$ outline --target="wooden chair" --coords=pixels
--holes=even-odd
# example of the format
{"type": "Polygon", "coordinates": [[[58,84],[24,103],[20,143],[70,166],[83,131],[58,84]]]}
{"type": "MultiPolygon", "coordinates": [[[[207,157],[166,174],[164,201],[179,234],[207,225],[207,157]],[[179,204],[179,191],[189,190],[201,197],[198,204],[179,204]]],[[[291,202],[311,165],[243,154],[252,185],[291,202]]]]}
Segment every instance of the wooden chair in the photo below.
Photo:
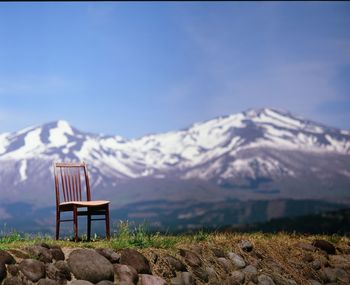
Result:
{"type": "Polygon", "coordinates": [[[56,197],[56,239],[59,239],[60,222],[64,222],[73,221],[73,226],[75,235],[74,240],[78,242],[78,216],[87,216],[87,237],[90,241],[91,233],[91,221],[100,220],[105,220],[106,234],[106,238],[110,239],[109,210],[109,205],[110,201],[92,201],[91,199],[89,179],[85,162],[81,163],[54,163],[54,174],[56,197]],[[71,210],[73,213],[73,219],[61,219],[61,212],[66,212],[71,210]],[[104,215],[104,218],[91,218],[96,215],[104,215]],[[85,199],[83,201],[83,193],[85,192],[85,199]],[[80,208],[86,208],[79,212],[80,208]],[[63,195],[63,202],[60,201],[63,195]],[[83,189],[85,183],[85,189],[83,189]]]}

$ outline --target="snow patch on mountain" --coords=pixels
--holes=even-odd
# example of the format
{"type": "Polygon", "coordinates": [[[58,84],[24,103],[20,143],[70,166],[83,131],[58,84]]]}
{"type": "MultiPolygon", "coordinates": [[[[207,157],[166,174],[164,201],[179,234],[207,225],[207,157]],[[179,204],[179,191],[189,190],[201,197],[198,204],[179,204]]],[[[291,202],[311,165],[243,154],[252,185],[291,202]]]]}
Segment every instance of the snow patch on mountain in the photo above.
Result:
{"type": "Polygon", "coordinates": [[[20,176],[20,180],[21,182],[27,179],[27,173],[26,175],[27,165],[27,160],[22,160],[20,163],[19,172],[20,176]]]}
{"type": "Polygon", "coordinates": [[[66,135],[66,134],[70,135],[74,135],[74,133],[68,122],[61,120],[57,122],[57,127],[50,130],[50,132],[49,139],[51,143],[50,145],[54,147],[59,147],[67,144],[68,143],[68,139],[66,135]]]}

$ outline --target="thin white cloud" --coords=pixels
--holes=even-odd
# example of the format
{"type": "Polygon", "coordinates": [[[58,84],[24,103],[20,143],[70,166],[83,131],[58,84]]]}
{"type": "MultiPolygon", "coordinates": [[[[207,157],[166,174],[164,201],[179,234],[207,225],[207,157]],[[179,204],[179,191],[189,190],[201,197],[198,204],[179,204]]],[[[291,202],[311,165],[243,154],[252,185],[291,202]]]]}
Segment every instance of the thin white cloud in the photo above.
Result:
{"type": "Polygon", "coordinates": [[[45,96],[53,90],[62,89],[67,88],[70,83],[65,78],[58,76],[44,76],[28,75],[26,76],[20,76],[16,77],[6,76],[0,76],[0,95],[32,96],[45,96]]]}

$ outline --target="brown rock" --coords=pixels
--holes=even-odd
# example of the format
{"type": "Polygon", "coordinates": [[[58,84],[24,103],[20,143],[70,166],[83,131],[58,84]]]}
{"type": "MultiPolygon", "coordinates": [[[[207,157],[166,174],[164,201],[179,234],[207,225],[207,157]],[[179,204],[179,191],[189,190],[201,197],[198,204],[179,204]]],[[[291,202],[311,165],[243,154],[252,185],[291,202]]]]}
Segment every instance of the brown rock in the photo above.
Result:
{"type": "Polygon", "coordinates": [[[3,264],[12,264],[16,263],[16,262],[12,255],[7,252],[8,251],[0,250],[0,263],[3,264]]]}
{"type": "Polygon", "coordinates": [[[45,277],[45,264],[37,260],[31,259],[23,259],[19,265],[19,270],[23,273],[25,277],[27,277],[30,281],[35,282],[39,281],[40,279],[45,277]]]}
{"type": "Polygon", "coordinates": [[[228,259],[220,257],[220,258],[217,259],[218,262],[223,269],[224,269],[226,273],[229,273],[230,272],[232,268],[232,264],[228,259]]]}
{"type": "Polygon", "coordinates": [[[209,278],[209,274],[208,273],[204,268],[200,267],[194,267],[193,270],[194,275],[201,280],[205,282],[208,282],[209,278]]]}
{"type": "Polygon", "coordinates": [[[95,250],[89,249],[78,249],[71,252],[68,259],[68,264],[71,271],[77,279],[87,280],[93,283],[97,283],[103,280],[114,280],[114,271],[113,266],[108,259],[99,254],[95,250]]]}
{"type": "Polygon", "coordinates": [[[7,271],[13,276],[17,276],[19,271],[18,265],[14,264],[11,264],[7,265],[7,271]]]}
{"type": "Polygon", "coordinates": [[[304,242],[300,242],[296,244],[296,246],[304,250],[313,252],[314,251],[316,250],[316,247],[310,244],[304,242]]]}
{"type": "Polygon", "coordinates": [[[104,280],[99,282],[95,285],[114,285],[114,283],[112,281],[104,280]]]}
{"type": "Polygon", "coordinates": [[[74,280],[72,281],[71,281],[69,285],[92,285],[94,284],[90,282],[85,280],[74,280]]]}
{"type": "Polygon", "coordinates": [[[181,256],[185,258],[186,263],[187,263],[192,267],[200,267],[202,264],[202,262],[197,253],[184,249],[180,249],[179,251],[181,256]]]}
{"type": "Polygon", "coordinates": [[[168,263],[170,267],[173,272],[178,271],[187,271],[186,267],[184,263],[178,259],[170,255],[166,255],[165,258],[168,263]]]}
{"type": "Polygon", "coordinates": [[[328,253],[326,254],[334,254],[336,253],[336,249],[335,249],[334,245],[329,242],[325,240],[321,240],[317,239],[311,244],[314,246],[326,252],[328,253]]]}
{"type": "Polygon", "coordinates": [[[26,282],[24,282],[18,277],[9,277],[4,280],[3,285],[26,285],[26,282]]]}
{"type": "Polygon", "coordinates": [[[38,283],[36,284],[39,285],[58,285],[58,284],[55,280],[47,279],[40,279],[38,283]]]}
{"type": "Polygon", "coordinates": [[[218,248],[213,248],[211,249],[213,253],[216,257],[224,257],[222,258],[226,257],[225,253],[222,249],[218,248]]]}
{"type": "Polygon", "coordinates": [[[7,274],[6,265],[4,263],[0,263],[0,285],[2,281],[2,280],[6,278],[7,274]]]}
{"type": "Polygon", "coordinates": [[[12,249],[8,251],[10,252],[10,253],[16,257],[21,259],[25,259],[29,258],[29,255],[25,252],[20,250],[12,249]]]}
{"type": "Polygon", "coordinates": [[[124,282],[125,283],[133,284],[137,284],[138,280],[138,275],[136,269],[131,266],[127,265],[119,264],[115,264],[114,267],[115,277],[115,281],[117,281],[120,283],[124,282]]]}
{"type": "Polygon", "coordinates": [[[171,279],[171,285],[194,285],[196,284],[195,280],[190,272],[177,272],[177,276],[176,277],[171,279]]]}
{"type": "Polygon", "coordinates": [[[275,285],[275,284],[272,278],[269,276],[262,274],[258,276],[258,285],[275,285]]]}
{"type": "Polygon", "coordinates": [[[236,268],[243,268],[247,265],[246,264],[242,257],[239,255],[233,252],[230,252],[227,254],[229,258],[236,268]]]}
{"type": "Polygon", "coordinates": [[[240,285],[238,284],[243,284],[245,278],[245,274],[242,272],[238,270],[236,270],[231,273],[229,278],[231,283],[229,284],[235,284],[240,285]]]}
{"type": "Polygon", "coordinates": [[[71,280],[71,272],[69,267],[66,261],[65,261],[60,260],[55,263],[55,267],[59,270],[59,277],[60,281],[62,279],[71,280]]]}
{"type": "Polygon", "coordinates": [[[48,248],[40,246],[41,245],[34,245],[26,248],[26,251],[34,258],[36,258],[41,261],[45,263],[51,263],[52,261],[52,254],[48,248]]]}
{"type": "Polygon", "coordinates": [[[50,252],[54,260],[58,261],[61,260],[65,260],[65,256],[61,248],[52,248],[51,247],[50,252]]]}
{"type": "Polygon", "coordinates": [[[342,269],[338,268],[329,268],[327,267],[322,270],[325,272],[327,279],[327,281],[331,282],[335,282],[338,280],[342,281],[343,282],[349,282],[349,277],[346,271],[342,269]]]}
{"type": "Polygon", "coordinates": [[[128,265],[134,267],[139,274],[152,274],[149,262],[142,254],[135,250],[131,249],[124,249],[120,251],[121,258],[120,256],[120,264],[128,265]]]}
{"type": "Polygon", "coordinates": [[[137,284],[138,285],[166,285],[166,281],[160,277],[152,275],[146,274],[139,274],[139,280],[137,284]]]}
{"type": "Polygon", "coordinates": [[[116,252],[111,249],[96,249],[97,252],[106,258],[112,263],[118,263],[120,259],[120,254],[116,252]]]}

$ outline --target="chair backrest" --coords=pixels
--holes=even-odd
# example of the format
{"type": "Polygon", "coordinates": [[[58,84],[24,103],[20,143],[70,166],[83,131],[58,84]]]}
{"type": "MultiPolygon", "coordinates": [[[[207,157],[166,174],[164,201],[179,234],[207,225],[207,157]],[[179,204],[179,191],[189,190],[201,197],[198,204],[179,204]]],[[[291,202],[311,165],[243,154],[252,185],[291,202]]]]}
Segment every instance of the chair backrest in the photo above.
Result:
{"type": "Polygon", "coordinates": [[[89,179],[87,169],[85,162],[81,163],[54,163],[54,174],[56,197],[56,205],[59,206],[62,197],[64,202],[77,201],[91,201],[90,188],[89,179]],[[85,193],[87,195],[82,195],[85,193]],[[84,196],[86,196],[84,200],[84,196]]]}

